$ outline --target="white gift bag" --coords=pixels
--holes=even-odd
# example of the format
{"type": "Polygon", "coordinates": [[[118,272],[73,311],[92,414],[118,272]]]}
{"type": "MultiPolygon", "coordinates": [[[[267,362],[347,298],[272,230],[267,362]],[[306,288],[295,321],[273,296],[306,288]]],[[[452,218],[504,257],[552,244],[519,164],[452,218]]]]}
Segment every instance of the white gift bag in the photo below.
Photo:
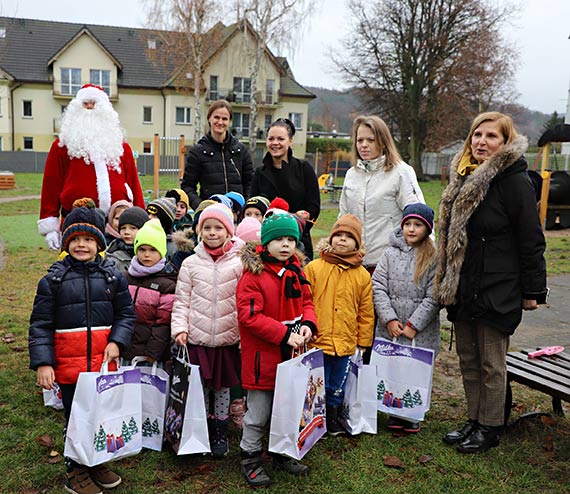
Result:
{"type": "Polygon", "coordinates": [[[376,338],[373,345],[370,363],[377,366],[377,406],[379,411],[404,419],[415,421],[422,421],[430,407],[432,385],[434,354],[434,350],[414,346],[416,341],[412,339],[412,346],[403,345],[392,341],[376,338]]]}
{"type": "Polygon", "coordinates": [[[352,436],[364,432],[373,434],[377,434],[377,373],[376,366],[372,365],[363,365],[362,352],[358,350],[350,359],[349,372],[347,378],[344,397],[339,420],[343,426],[352,436]]]}
{"type": "Polygon", "coordinates": [[[61,391],[57,382],[54,382],[53,389],[49,390],[45,389],[42,389],[43,395],[44,406],[48,406],[53,408],[57,410],[61,410],[64,408],[62,401],[61,391]]]}
{"type": "Polygon", "coordinates": [[[165,416],[164,435],[178,455],[211,452],[210,448],[205,405],[199,366],[190,364],[187,349],[185,345],[180,348],[178,356],[174,359],[173,364],[171,383],[165,416]]]}
{"type": "MultiPolygon", "coordinates": [[[[142,424],[141,428],[142,434],[142,447],[161,452],[163,440],[163,432],[166,404],[168,398],[169,382],[169,374],[164,370],[159,368],[156,361],[150,366],[144,366],[138,367],[141,373],[142,424]]],[[[134,357],[131,363],[134,368],[140,363],[147,362],[146,357],[134,357]]]]}
{"type": "Polygon", "coordinates": [[[66,435],[64,455],[82,465],[93,466],[136,454],[142,450],[142,440],[141,427],[142,423],[141,398],[141,374],[139,369],[124,367],[110,373],[105,362],[99,372],[83,372],[79,374],[66,435]]]}
{"type": "Polygon", "coordinates": [[[289,456],[296,459],[301,459],[326,432],[325,415],[326,406],[325,399],[324,370],[324,360],[322,350],[314,349],[297,357],[279,364],[277,370],[274,396],[271,419],[269,443],[269,451],[289,456]]]}

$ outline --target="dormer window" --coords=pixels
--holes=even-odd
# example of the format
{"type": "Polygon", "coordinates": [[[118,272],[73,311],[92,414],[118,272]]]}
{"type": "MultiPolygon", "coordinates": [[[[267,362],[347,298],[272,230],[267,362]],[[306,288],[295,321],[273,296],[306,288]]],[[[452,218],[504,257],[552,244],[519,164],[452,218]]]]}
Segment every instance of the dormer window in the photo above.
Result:
{"type": "Polygon", "coordinates": [[[148,39],[147,43],[148,47],[148,48],[153,50],[156,49],[156,39],[148,39]]]}
{"type": "Polygon", "coordinates": [[[6,36],[6,29],[2,27],[0,27],[0,38],[5,38],[6,36]]]}

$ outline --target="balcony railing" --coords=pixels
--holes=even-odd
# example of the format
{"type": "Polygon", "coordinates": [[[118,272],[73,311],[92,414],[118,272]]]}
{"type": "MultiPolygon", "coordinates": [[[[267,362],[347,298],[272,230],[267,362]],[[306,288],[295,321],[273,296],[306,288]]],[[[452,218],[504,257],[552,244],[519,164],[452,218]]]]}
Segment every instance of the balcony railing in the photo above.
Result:
{"type": "MultiPolygon", "coordinates": [[[[59,80],[55,80],[53,84],[53,96],[58,98],[67,99],[73,99],[76,95],[78,90],[85,84],[89,84],[89,82],[83,82],[80,84],[70,84],[64,83],[59,80]]],[[[118,88],[117,84],[112,84],[103,88],[108,94],[110,99],[114,100],[118,99],[118,88]]]]}
{"type": "MultiPolygon", "coordinates": [[[[225,89],[221,88],[216,90],[210,88],[207,92],[207,101],[215,101],[219,99],[224,99],[231,103],[246,105],[251,104],[252,97],[251,93],[235,91],[232,89],[225,89]]],[[[257,94],[257,104],[263,106],[273,106],[278,104],[277,92],[269,93],[259,91],[257,94]]]]}

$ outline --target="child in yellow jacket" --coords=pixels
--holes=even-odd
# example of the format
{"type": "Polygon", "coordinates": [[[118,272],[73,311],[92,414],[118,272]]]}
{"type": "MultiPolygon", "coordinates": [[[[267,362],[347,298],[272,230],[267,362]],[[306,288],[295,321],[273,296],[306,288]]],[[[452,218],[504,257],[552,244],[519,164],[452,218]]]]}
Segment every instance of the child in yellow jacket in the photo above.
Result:
{"type": "Polygon", "coordinates": [[[312,261],[305,268],[306,277],[311,284],[311,289],[319,330],[312,345],[323,350],[324,356],[327,430],[330,435],[345,434],[344,429],[337,420],[344,396],[344,391],[351,357],[358,347],[368,347],[372,344],[374,328],[374,311],[370,273],[362,265],[364,251],[361,240],[362,226],[358,218],[351,214],[345,214],[338,219],[332,229],[329,239],[321,241],[316,249],[320,251],[320,258],[312,261]]]}

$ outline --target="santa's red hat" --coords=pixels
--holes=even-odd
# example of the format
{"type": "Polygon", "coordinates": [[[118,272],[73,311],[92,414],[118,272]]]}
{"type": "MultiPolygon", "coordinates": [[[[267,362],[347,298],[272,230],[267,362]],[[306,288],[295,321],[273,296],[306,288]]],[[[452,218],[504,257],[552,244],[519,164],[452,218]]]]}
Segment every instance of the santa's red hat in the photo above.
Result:
{"type": "Polygon", "coordinates": [[[76,93],[76,99],[77,99],[83,102],[88,101],[94,101],[95,103],[102,102],[109,102],[109,98],[107,94],[102,87],[96,85],[90,84],[86,84],[76,93]]]}
{"type": "Polygon", "coordinates": [[[283,214],[289,212],[289,206],[288,202],[284,199],[279,197],[275,197],[271,202],[263,218],[267,218],[274,214],[283,214]]]}

